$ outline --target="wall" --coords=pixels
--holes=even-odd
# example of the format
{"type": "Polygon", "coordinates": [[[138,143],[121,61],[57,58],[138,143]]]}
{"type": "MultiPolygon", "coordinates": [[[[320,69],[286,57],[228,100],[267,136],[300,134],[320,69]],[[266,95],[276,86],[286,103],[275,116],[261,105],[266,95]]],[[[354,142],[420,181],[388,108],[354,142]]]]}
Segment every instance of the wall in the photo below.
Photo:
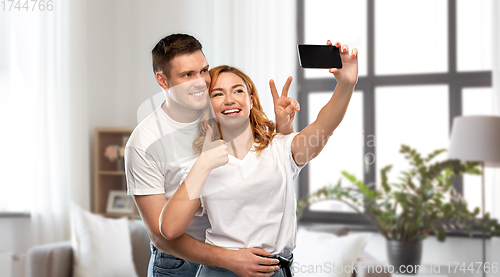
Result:
{"type": "MultiPolygon", "coordinates": [[[[8,253],[18,254],[18,260],[14,261],[12,267],[12,277],[20,277],[25,276],[25,270],[26,260],[24,255],[33,244],[31,228],[30,218],[26,217],[13,218],[7,217],[0,217],[0,252],[10,252],[8,253]]],[[[0,267],[0,276],[7,277],[2,275],[2,270],[0,267]]]]}
{"type": "MultiPolygon", "coordinates": [[[[237,3],[233,1],[163,1],[154,0],[142,1],[103,1],[92,0],[87,3],[88,22],[87,29],[87,56],[89,103],[89,131],[98,126],[124,126],[137,124],[135,112],[141,103],[161,90],[157,84],[151,66],[151,50],[159,39],[171,33],[189,33],[199,39],[203,45],[203,50],[211,67],[222,64],[237,65],[252,77],[260,92],[263,105],[267,113],[272,113],[272,99],[269,94],[268,82],[270,78],[275,78],[277,85],[283,84],[287,76],[295,74],[295,68],[287,63],[296,64],[294,16],[289,18],[275,13],[278,6],[268,4],[264,1],[237,3]],[[260,29],[272,29],[276,24],[280,32],[259,32],[260,29]],[[236,14],[231,11],[245,9],[246,13],[236,14]],[[284,41],[292,41],[285,47],[278,44],[284,41]],[[218,4],[218,8],[213,7],[214,2],[218,4]],[[242,20],[250,24],[241,24],[242,20]],[[275,10],[268,10],[267,5],[275,10]]],[[[295,10],[291,6],[280,10],[295,15],[295,10]]],[[[295,83],[290,91],[293,97],[295,90],[295,83]]]]}
{"type": "MultiPolygon", "coordinates": [[[[98,1],[94,0],[88,2],[88,9],[89,19],[87,29],[88,43],[88,81],[89,101],[89,128],[91,133],[95,126],[133,126],[137,125],[136,110],[141,103],[161,90],[157,84],[151,66],[151,50],[159,39],[171,33],[178,32],[184,32],[192,34],[204,43],[205,33],[204,23],[207,19],[203,2],[189,5],[180,1],[98,1]]],[[[205,54],[210,51],[205,45],[205,54]]]]}

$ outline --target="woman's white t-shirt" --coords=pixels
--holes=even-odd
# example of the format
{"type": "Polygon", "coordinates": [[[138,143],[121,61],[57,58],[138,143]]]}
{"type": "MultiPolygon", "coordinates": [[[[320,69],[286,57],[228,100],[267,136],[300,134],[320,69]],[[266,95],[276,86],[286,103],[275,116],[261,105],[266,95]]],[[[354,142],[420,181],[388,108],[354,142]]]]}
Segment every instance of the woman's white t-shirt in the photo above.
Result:
{"type": "MultiPolygon", "coordinates": [[[[241,160],[229,155],[229,163],[211,171],[200,198],[202,209],[196,216],[207,214],[212,227],[206,230],[206,239],[207,243],[234,250],[252,247],[264,249],[272,254],[277,254],[283,252],[290,252],[295,248],[296,230],[296,199],[294,189],[294,182],[303,166],[297,166],[292,157],[291,148],[291,141],[297,133],[287,135],[276,135],[268,147],[258,155],[253,149],[241,160]]],[[[186,170],[183,179],[188,175],[186,170]]]]}

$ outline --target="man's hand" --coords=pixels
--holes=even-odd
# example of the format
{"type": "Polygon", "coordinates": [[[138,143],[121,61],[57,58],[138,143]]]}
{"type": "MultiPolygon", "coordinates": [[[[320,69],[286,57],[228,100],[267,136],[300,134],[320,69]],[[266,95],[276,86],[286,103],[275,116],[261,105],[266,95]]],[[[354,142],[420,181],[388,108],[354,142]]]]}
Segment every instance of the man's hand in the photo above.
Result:
{"type": "Polygon", "coordinates": [[[272,276],[276,270],[279,270],[279,262],[277,259],[267,258],[271,254],[262,249],[252,248],[247,248],[235,251],[232,255],[232,259],[226,268],[234,273],[239,276],[246,277],[263,277],[272,276]]]}
{"type": "Polygon", "coordinates": [[[293,122],[295,115],[300,109],[300,105],[295,99],[288,97],[288,91],[292,81],[291,75],[287,80],[283,88],[281,96],[279,96],[273,79],[270,80],[270,85],[271,93],[273,98],[275,115],[276,115],[276,126],[277,132],[286,135],[291,133],[295,131],[293,126],[293,122]]]}

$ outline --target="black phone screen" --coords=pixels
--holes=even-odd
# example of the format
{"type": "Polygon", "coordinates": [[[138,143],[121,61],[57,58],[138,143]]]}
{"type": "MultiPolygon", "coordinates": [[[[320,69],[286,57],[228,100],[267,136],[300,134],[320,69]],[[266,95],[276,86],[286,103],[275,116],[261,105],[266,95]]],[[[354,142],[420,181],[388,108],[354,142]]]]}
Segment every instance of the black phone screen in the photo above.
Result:
{"type": "Polygon", "coordinates": [[[296,47],[298,48],[299,60],[300,66],[304,68],[342,68],[342,63],[339,50],[337,47],[328,45],[308,45],[300,44],[296,47]]]}

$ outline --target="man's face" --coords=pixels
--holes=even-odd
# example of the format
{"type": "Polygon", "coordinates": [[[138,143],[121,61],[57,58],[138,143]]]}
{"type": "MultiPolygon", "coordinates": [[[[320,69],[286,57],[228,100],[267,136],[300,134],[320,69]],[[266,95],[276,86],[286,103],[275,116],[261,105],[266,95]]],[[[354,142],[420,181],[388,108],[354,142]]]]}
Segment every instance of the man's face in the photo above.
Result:
{"type": "Polygon", "coordinates": [[[178,105],[191,110],[201,110],[208,104],[208,93],[207,89],[210,85],[210,81],[211,81],[208,70],[209,66],[202,52],[198,50],[198,51],[188,54],[182,54],[175,57],[170,62],[171,67],[170,76],[168,76],[168,91],[166,91],[168,97],[175,101],[178,105]]]}

